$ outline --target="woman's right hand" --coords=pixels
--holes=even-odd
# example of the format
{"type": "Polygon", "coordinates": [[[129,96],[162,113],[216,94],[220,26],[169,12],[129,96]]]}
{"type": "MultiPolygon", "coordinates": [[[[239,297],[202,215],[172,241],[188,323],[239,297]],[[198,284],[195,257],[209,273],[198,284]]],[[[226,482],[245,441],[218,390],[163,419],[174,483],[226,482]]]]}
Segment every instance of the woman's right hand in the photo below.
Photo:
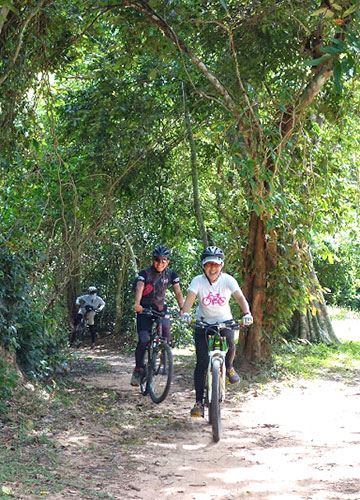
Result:
{"type": "Polygon", "coordinates": [[[186,312],[181,315],[182,322],[183,320],[186,324],[190,325],[192,321],[192,319],[190,315],[186,312]]]}
{"type": "Polygon", "coordinates": [[[134,307],[134,311],[138,313],[142,313],[143,311],[143,307],[140,305],[135,305],[134,307]]]}

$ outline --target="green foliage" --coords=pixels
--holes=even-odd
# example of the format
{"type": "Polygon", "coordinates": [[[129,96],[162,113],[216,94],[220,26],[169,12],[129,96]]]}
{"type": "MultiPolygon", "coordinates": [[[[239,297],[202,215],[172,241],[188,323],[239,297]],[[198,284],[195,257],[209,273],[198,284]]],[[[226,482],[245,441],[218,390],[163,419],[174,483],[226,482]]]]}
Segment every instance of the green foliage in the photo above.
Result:
{"type": "MultiPolygon", "coordinates": [[[[267,274],[266,299],[277,303],[275,312],[263,304],[267,335],[282,332],[294,310],[303,308],[311,300],[308,262],[303,248],[294,242],[309,242],[319,254],[315,261],[321,283],[332,289],[334,298],[350,305],[357,298],[357,259],[351,256],[357,244],[352,238],[349,250],[327,247],[327,253],[346,263],[335,274],[334,267],[320,267],[324,235],[346,222],[357,176],[351,156],[356,155],[358,120],[356,98],[360,90],[350,84],[357,69],[359,48],[356,15],[344,32],[329,18],[324,19],[323,55],[334,60],[334,84],[323,89],[311,110],[315,118],[300,123],[295,139],[281,144],[279,121],[311,78],[312,56],[303,50],[304,41],[319,25],[313,2],[239,2],[232,0],[150,2],[193,51],[214,72],[233,97],[248,131],[243,135],[207,78],[142,14],[130,7],[123,9],[114,2],[98,2],[96,9],[89,9],[85,1],[46,2],[27,27],[16,64],[10,67],[23,21],[34,12],[32,2],[13,2],[14,8],[1,33],[0,69],[8,75],[0,101],[2,133],[0,204],[7,251],[4,274],[8,291],[1,291],[1,343],[16,350],[20,362],[30,373],[51,373],[53,353],[58,353],[66,333],[60,326],[68,323],[72,305],[65,302],[68,285],[79,288],[95,282],[108,305],[98,318],[100,331],[112,331],[121,307],[120,329],[128,346],[134,341],[134,319],[131,284],[134,274],[129,251],[130,242],[139,268],[149,265],[151,248],[160,241],[175,250],[171,266],[181,275],[184,291],[191,278],[200,271],[198,257],[202,246],[193,207],[189,147],[184,138],[183,111],[179,82],[185,82],[188,106],[196,144],[200,201],[210,242],[222,246],[227,254],[226,266],[243,284],[246,273],[243,257],[247,243],[249,216],[252,212],[266,219],[268,240],[277,235],[279,253],[276,268],[267,274]],[[233,53],[227,32],[231,30],[234,47],[233,53]],[[267,168],[271,158],[275,170],[267,168]],[[327,125],[317,123],[322,116],[327,125]]],[[[188,343],[186,333],[179,328],[175,342],[188,343]]],[[[355,6],[338,15],[354,17],[355,6]]]]}
{"type": "Polygon", "coordinates": [[[33,377],[41,377],[49,375],[61,358],[61,351],[63,340],[60,328],[50,313],[46,314],[40,310],[44,305],[36,296],[34,288],[30,286],[28,281],[29,263],[10,253],[6,246],[0,246],[0,267],[2,274],[2,285],[0,289],[0,344],[6,349],[16,353],[17,361],[24,372],[33,377]]]}
{"type": "Polygon", "coordinates": [[[318,249],[314,263],[321,283],[325,291],[326,299],[329,304],[347,307],[356,310],[360,311],[360,244],[358,232],[349,230],[339,234],[337,237],[324,239],[322,246],[318,249]]]}

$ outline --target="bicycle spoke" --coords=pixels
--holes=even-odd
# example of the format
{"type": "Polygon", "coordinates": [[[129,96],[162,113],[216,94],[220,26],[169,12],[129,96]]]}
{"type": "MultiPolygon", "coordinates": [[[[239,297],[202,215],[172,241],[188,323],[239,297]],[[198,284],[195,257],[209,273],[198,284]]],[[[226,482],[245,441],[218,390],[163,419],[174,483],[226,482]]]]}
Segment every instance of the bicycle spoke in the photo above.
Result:
{"type": "Polygon", "coordinates": [[[169,391],[171,383],[173,371],[173,359],[171,350],[168,344],[164,343],[153,351],[151,369],[148,374],[149,378],[149,392],[152,399],[155,403],[160,403],[165,399],[169,391]]]}

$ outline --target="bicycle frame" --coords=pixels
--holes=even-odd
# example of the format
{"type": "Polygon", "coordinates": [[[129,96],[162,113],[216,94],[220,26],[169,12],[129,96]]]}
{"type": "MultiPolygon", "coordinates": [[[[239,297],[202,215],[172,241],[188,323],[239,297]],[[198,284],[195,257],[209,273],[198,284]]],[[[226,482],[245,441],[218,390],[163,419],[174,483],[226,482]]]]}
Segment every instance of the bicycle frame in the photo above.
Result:
{"type": "Polygon", "coordinates": [[[87,327],[88,323],[88,317],[90,312],[92,312],[92,310],[86,310],[84,314],[82,316],[81,320],[78,325],[78,329],[83,328],[85,329],[87,327]]]}
{"type": "Polygon", "coordinates": [[[213,364],[218,361],[220,362],[221,378],[221,402],[225,400],[226,375],[226,371],[224,368],[227,349],[227,345],[225,337],[221,337],[219,332],[216,332],[215,335],[208,335],[209,349],[209,360],[207,372],[207,399],[210,404],[212,401],[212,378],[213,364]]]}
{"type": "Polygon", "coordinates": [[[210,324],[203,321],[196,321],[194,326],[204,328],[206,333],[208,336],[209,360],[207,372],[208,378],[208,393],[207,395],[209,403],[211,403],[212,377],[211,378],[213,364],[215,360],[219,360],[220,364],[221,372],[222,402],[225,398],[226,376],[226,370],[222,369],[224,368],[226,353],[228,348],[225,336],[221,336],[221,330],[228,329],[236,330],[240,326],[238,321],[231,320],[222,323],[210,324]]]}
{"type": "Polygon", "coordinates": [[[239,322],[232,320],[221,323],[212,324],[202,321],[197,321],[191,325],[197,327],[204,329],[205,336],[207,334],[209,358],[206,383],[204,389],[204,393],[205,404],[208,408],[208,418],[209,422],[212,426],[213,442],[218,442],[221,435],[221,404],[225,399],[226,377],[225,360],[228,347],[225,335],[222,335],[222,330],[228,329],[235,330],[239,328],[239,322]]]}
{"type": "Polygon", "coordinates": [[[151,308],[144,308],[142,313],[150,316],[154,319],[154,323],[151,334],[149,344],[151,340],[155,340],[158,342],[161,340],[167,342],[166,338],[163,334],[163,319],[169,319],[170,317],[175,315],[175,313],[165,313],[155,310],[151,308]]]}
{"type": "Polygon", "coordinates": [[[72,346],[73,345],[76,340],[78,344],[83,342],[84,339],[86,335],[86,332],[88,324],[88,317],[89,313],[94,309],[88,309],[90,310],[86,310],[82,317],[80,321],[74,329],[71,334],[69,340],[70,346],[72,346]]]}

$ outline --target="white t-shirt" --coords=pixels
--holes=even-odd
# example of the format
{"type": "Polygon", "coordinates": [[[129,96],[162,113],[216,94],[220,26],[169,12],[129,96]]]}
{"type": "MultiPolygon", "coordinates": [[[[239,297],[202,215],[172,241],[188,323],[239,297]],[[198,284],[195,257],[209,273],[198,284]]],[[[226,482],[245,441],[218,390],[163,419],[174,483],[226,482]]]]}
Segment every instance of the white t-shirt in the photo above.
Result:
{"type": "Polygon", "coordinates": [[[195,318],[199,320],[203,318],[206,322],[211,323],[221,322],[229,320],[233,318],[230,307],[229,302],[232,294],[238,290],[240,291],[240,288],[237,282],[233,277],[226,273],[221,273],[215,283],[210,284],[205,274],[197,276],[191,281],[188,291],[191,291],[197,295],[198,301],[198,305],[196,309],[195,318]]]}
{"type": "Polygon", "coordinates": [[[91,305],[94,309],[98,309],[100,311],[104,308],[105,304],[105,303],[102,298],[98,296],[95,294],[87,294],[77,297],[76,301],[76,305],[80,305],[81,306],[79,311],[81,314],[85,314],[86,310],[85,306],[87,305],[91,305]]]}

